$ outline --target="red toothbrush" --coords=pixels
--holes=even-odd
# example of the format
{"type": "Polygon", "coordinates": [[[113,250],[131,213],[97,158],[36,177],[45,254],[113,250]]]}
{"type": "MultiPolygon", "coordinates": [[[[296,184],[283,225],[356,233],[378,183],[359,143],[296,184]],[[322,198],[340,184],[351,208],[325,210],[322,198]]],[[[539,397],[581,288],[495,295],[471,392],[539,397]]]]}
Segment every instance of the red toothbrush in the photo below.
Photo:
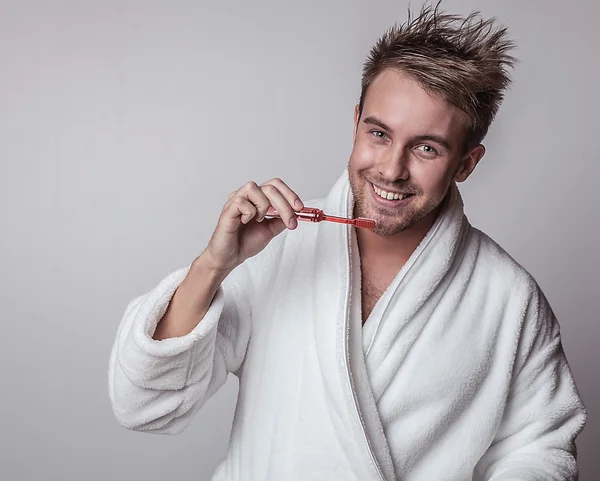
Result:
{"type": "MultiPolygon", "coordinates": [[[[376,224],[375,220],[360,217],[358,218],[350,219],[327,215],[322,210],[315,208],[306,207],[296,213],[296,217],[300,220],[310,222],[316,222],[327,221],[345,224],[354,225],[355,227],[373,230],[375,228],[376,224]]],[[[279,213],[273,207],[269,207],[265,217],[276,218],[280,218],[279,213]]]]}

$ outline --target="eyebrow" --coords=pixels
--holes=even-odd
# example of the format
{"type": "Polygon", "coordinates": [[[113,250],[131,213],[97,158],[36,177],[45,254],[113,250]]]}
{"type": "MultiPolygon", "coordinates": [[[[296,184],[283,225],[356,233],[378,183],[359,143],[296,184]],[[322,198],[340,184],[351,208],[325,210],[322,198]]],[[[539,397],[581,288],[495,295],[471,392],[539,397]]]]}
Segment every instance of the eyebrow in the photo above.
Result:
{"type": "MultiPolygon", "coordinates": [[[[414,138],[413,141],[431,141],[437,143],[442,146],[448,150],[452,150],[450,145],[448,141],[443,137],[438,135],[432,134],[424,134],[414,138]]],[[[369,116],[362,121],[367,124],[375,125],[386,131],[391,132],[392,130],[389,126],[379,119],[373,116],[369,116]]]]}
{"type": "Polygon", "coordinates": [[[370,117],[366,117],[363,121],[364,123],[369,124],[375,125],[383,129],[384,130],[391,131],[392,129],[384,123],[384,122],[373,116],[368,116],[370,117]]]}

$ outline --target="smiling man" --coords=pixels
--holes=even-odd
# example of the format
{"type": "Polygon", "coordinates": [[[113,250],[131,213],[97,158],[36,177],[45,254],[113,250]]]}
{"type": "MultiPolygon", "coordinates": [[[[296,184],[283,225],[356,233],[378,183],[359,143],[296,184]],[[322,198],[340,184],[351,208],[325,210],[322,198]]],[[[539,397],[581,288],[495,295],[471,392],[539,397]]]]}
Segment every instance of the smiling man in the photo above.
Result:
{"type": "MultiPolygon", "coordinates": [[[[466,138],[469,127],[469,119],[465,113],[446,99],[443,91],[437,92],[420,78],[416,79],[406,74],[402,67],[404,62],[414,63],[415,51],[423,50],[425,55],[429,46],[413,45],[412,49],[406,45],[410,31],[395,30],[386,35],[372,52],[372,57],[366,66],[361,103],[355,108],[355,125],[354,146],[349,163],[349,180],[354,198],[354,216],[376,219],[378,227],[372,232],[361,230],[357,232],[361,255],[363,287],[362,291],[363,321],[368,316],[376,302],[435,222],[452,183],[465,181],[484,154],[485,148],[473,138],[466,138]],[[381,59],[393,49],[395,45],[403,45],[405,50],[386,62],[381,59]]],[[[447,65],[446,86],[436,77],[437,83],[450,92],[465,79],[455,75],[451,65],[447,65]]],[[[511,61],[500,52],[496,52],[496,75],[505,83],[506,79],[501,63],[511,61]]],[[[486,79],[479,75],[474,80],[492,83],[498,79],[486,79]]],[[[424,64],[421,69],[441,69],[438,65],[424,64]]]]}
{"type": "Polygon", "coordinates": [[[575,440],[587,419],[561,345],[558,322],[535,280],[500,247],[466,220],[457,183],[467,180],[485,153],[482,143],[510,81],[506,69],[514,64],[505,30],[475,14],[465,19],[424,7],[419,16],[391,29],[377,42],[365,64],[360,101],[354,116],[354,144],[347,168],[326,197],[309,203],[331,215],[368,217],[377,221],[374,231],[325,223],[298,225],[296,214],[305,204],[280,178],[258,185],[251,181],[230,195],[207,247],[190,265],[167,276],[154,289],[129,303],[119,328],[110,359],[109,390],[115,416],[127,429],[175,434],[188,427],[194,415],[233,372],[239,379],[240,387],[229,449],[213,480],[275,480],[538,481],[577,480],[575,440]],[[268,207],[276,207],[282,218],[266,218],[268,207]]]}

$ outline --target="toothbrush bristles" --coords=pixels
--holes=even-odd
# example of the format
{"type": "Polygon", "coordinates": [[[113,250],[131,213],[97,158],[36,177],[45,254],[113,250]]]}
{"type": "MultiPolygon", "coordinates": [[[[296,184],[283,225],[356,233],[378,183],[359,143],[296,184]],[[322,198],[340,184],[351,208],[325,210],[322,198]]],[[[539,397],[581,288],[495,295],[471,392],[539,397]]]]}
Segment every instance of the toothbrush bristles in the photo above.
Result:
{"type": "Polygon", "coordinates": [[[354,225],[359,228],[363,228],[372,230],[376,227],[376,223],[375,220],[364,218],[359,218],[361,217],[353,219],[353,221],[354,225]]]}

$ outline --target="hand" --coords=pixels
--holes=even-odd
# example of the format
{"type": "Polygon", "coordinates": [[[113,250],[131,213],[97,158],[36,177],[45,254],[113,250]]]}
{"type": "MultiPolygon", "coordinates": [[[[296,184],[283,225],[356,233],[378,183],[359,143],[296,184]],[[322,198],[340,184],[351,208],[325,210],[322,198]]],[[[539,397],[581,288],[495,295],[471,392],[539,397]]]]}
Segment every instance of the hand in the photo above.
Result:
{"type": "Polygon", "coordinates": [[[271,240],[287,228],[292,230],[296,228],[298,224],[295,212],[300,211],[304,206],[300,199],[282,180],[275,178],[259,186],[253,182],[249,182],[231,194],[221,213],[215,230],[203,255],[205,259],[213,269],[224,272],[229,272],[249,258],[261,252],[271,240]],[[270,205],[277,210],[282,218],[263,219],[270,205]]]}

